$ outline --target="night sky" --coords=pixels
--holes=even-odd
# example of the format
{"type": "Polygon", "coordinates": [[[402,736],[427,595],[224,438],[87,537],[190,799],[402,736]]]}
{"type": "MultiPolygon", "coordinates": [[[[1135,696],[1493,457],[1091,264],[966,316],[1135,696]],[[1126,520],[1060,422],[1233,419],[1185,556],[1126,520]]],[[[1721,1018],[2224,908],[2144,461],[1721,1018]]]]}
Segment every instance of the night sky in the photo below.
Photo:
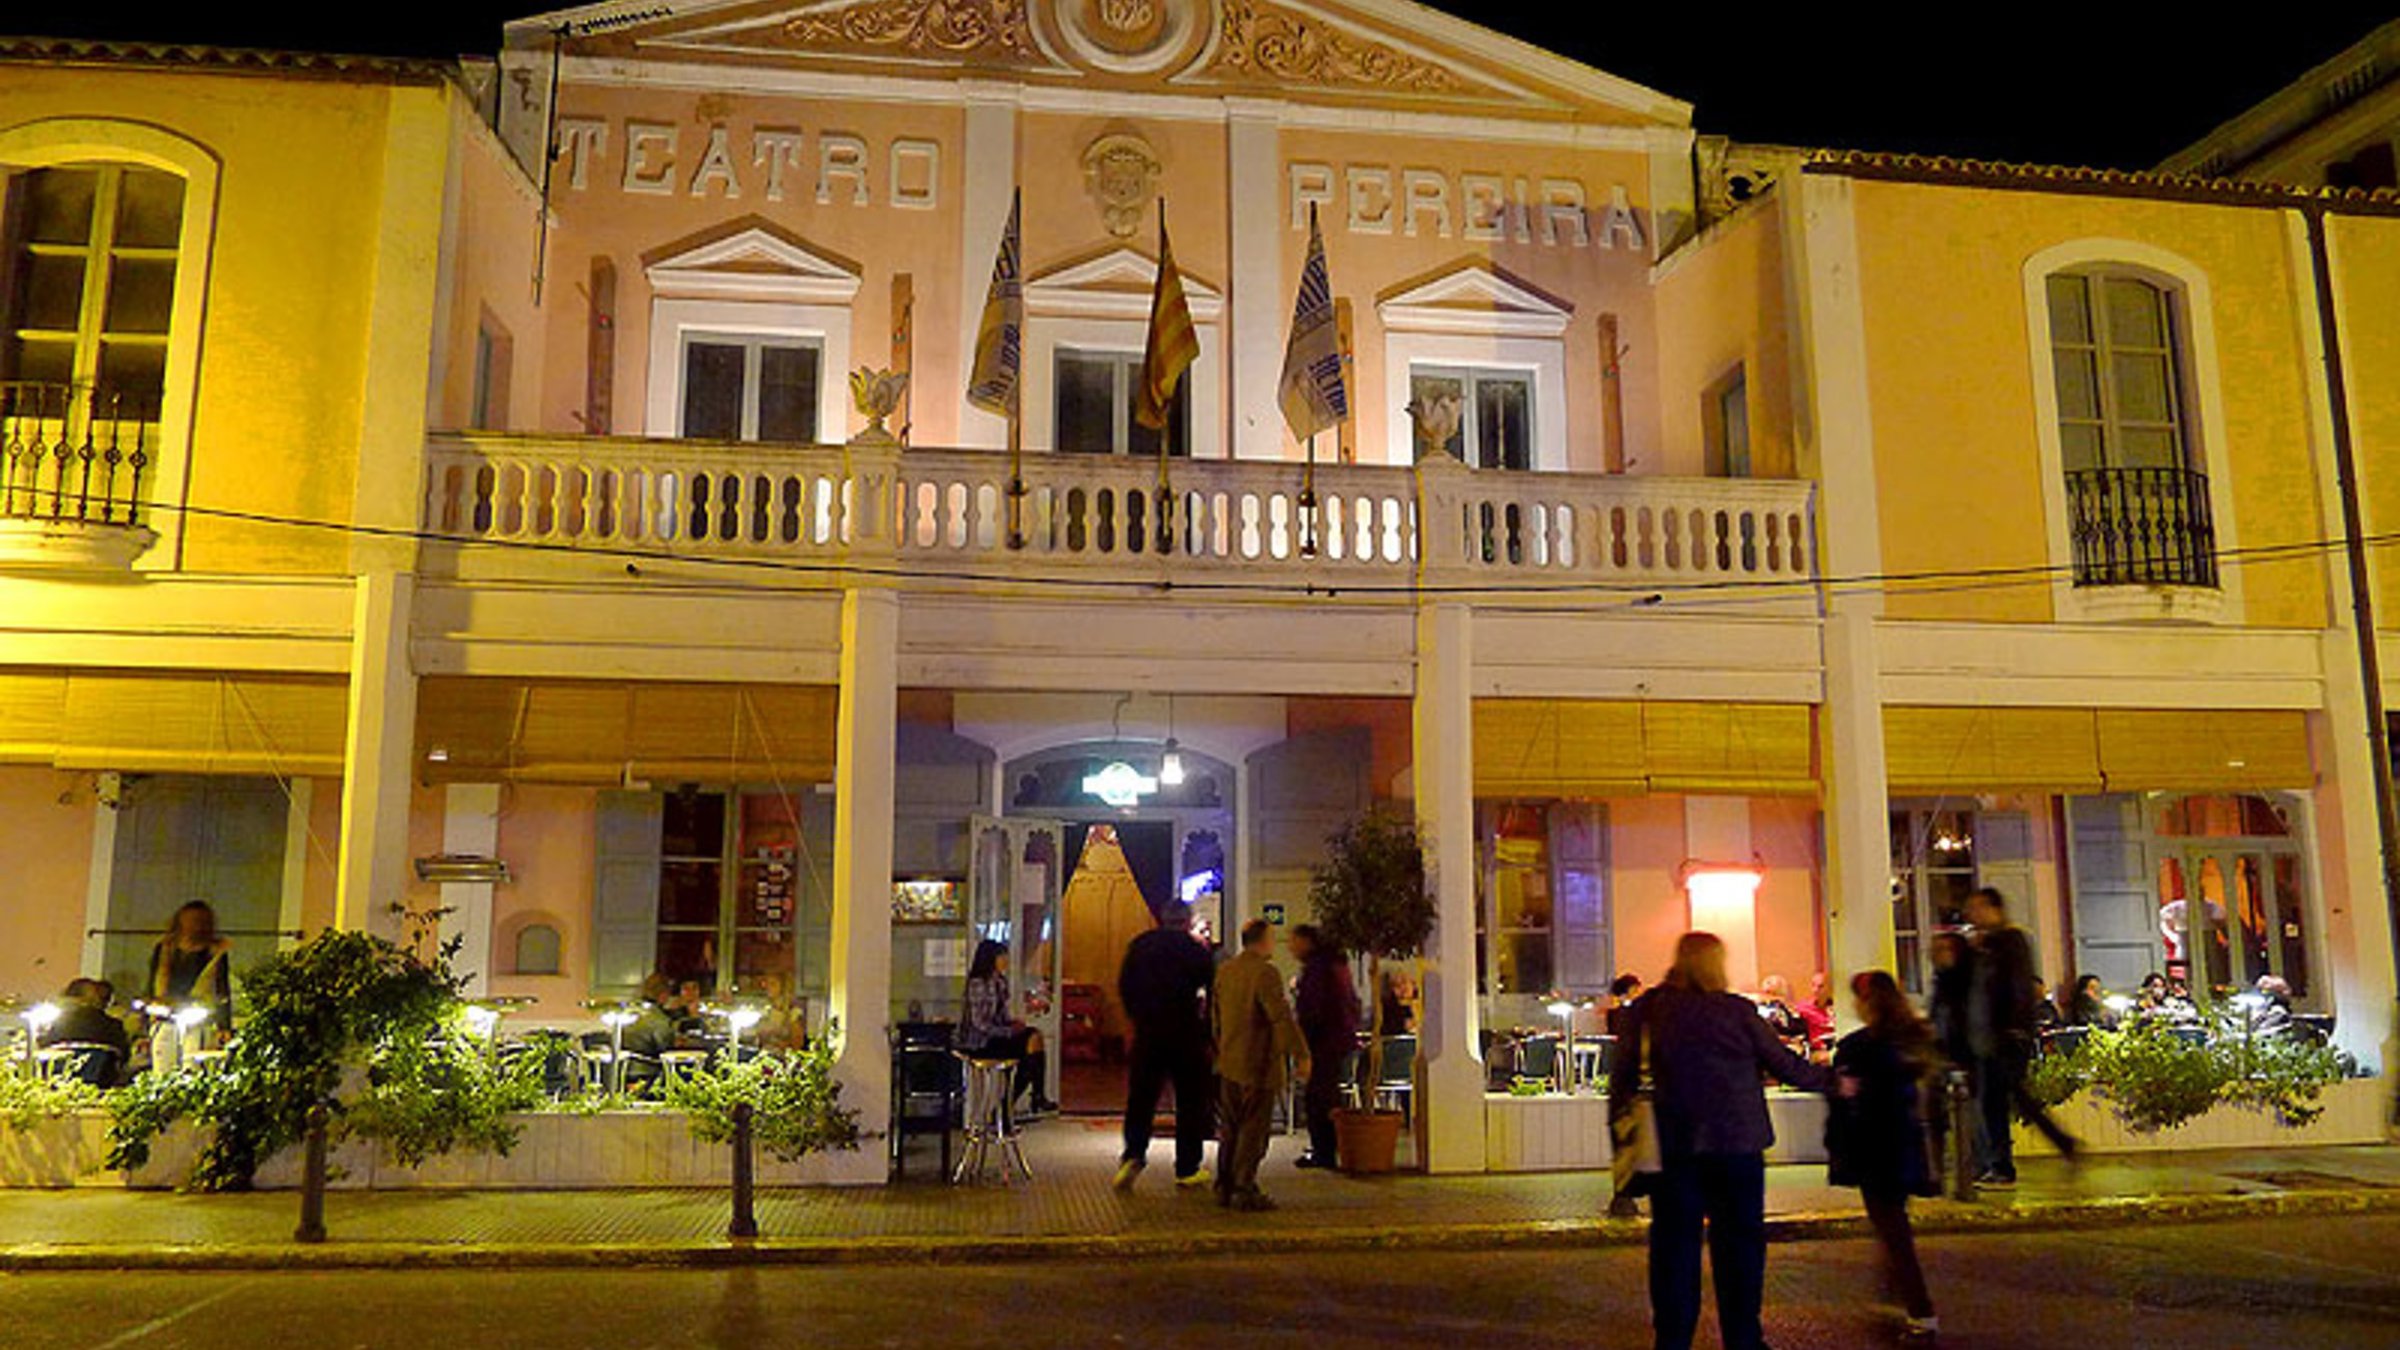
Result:
{"type": "MultiPolygon", "coordinates": [[[[1437,6],[1693,103],[1699,128],[1743,140],[2134,168],[2147,167],[2395,16],[2392,5],[2317,0],[2215,12],[2203,6],[2033,4],[1897,8],[1786,3],[1760,14],[1745,6],[1593,0],[1442,0],[1437,6]]],[[[163,4],[38,5],[0,20],[10,32],[430,56],[495,50],[502,21],[542,10],[542,0],[430,0],[397,4],[310,0],[302,13],[277,0],[163,4]]]]}

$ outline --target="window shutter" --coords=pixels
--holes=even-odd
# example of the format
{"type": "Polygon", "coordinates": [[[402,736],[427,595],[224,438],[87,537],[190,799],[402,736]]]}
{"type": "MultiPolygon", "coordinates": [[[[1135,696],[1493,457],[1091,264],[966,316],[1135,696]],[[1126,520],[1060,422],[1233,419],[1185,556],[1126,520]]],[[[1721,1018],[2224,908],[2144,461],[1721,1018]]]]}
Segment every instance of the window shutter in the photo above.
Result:
{"type": "Polygon", "coordinates": [[[1593,802],[1561,802],[1550,808],[1550,835],[1554,876],[1554,917],[1558,943],[1554,980],[1571,995],[1596,995],[1604,992],[1610,979],[1611,948],[1606,887],[1607,873],[1605,807],[1593,802]]]}
{"type": "Polygon", "coordinates": [[[595,995],[631,995],[655,964],[656,921],[661,871],[663,801],[657,793],[612,792],[600,793],[596,808],[596,855],[592,950],[593,968],[592,990],[595,995]]]}

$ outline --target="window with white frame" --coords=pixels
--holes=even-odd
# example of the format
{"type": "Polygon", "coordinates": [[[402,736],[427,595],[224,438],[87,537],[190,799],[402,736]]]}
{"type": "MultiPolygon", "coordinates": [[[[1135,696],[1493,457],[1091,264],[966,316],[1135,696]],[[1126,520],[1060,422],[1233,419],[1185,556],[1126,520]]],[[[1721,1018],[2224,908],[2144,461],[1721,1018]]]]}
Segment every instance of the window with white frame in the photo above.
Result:
{"type": "Polygon", "coordinates": [[[823,347],[813,340],[775,335],[688,333],[684,334],[679,436],[701,439],[812,443],[817,440],[823,347]]]}
{"type": "Polygon", "coordinates": [[[8,180],[5,207],[7,273],[0,279],[7,323],[0,339],[0,379],[75,389],[78,408],[89,390],[98,416],[156,420],[163,397],[186,184],[175,174],[132,165],[77,163],[27,170],[8,180]]]}
{"type": "Polygon", "coordinates": [[[1415,364],[1410,367],[1410,400],[1428,409],[1444,399],[1457,398],[1461,415],[1445,449],[1471,468],[1526,470],[1534,465],[1535,371],[1415,364]]]}
{"type": "Polygon", "coordinates": [[[2080,270],[2053,274],[2047,281],[2053,361],[2056,374],[2062,458],[2068,472],[2107,468],[2184,468],[2186,456],[2176,318],[2171,292],[2143,278],[2107,270],[2080,270]]]}
{"type": "MultiPolygon", "coordinates": [[[[1133,414],[1143,368],[1143,355],[1137,352],[1100,351],[1061,347],[1055,351],[1053,367],[1054,416],[1052,436],[1054,450],[1065,453],[1157,455],[1162,432],[1141,424],[1133,414]]],[[[1168,454],[1179,457],[1189,456],[1191,441],[1191,380],[1188,375],[1178,383],[1169,408],[1168,454]]]]}

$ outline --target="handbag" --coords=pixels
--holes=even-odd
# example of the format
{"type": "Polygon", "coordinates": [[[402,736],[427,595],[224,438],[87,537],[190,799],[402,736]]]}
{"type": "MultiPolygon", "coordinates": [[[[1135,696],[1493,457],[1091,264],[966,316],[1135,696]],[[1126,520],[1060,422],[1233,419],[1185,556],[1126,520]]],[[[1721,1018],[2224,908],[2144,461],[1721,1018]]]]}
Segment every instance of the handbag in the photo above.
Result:
{"type": "Polygon", "coordinates": [[[1638,1197],[1648,1193],[1662,1166],[1654,1104],[1649,1079],[1650,1031],[1643,1027],[1637,1076],[1641,1086],[1628,1102],[1610,1102],[1609,1119],[1612,1148],[1612,1181],[1618,1197],[1638,1197]]]}

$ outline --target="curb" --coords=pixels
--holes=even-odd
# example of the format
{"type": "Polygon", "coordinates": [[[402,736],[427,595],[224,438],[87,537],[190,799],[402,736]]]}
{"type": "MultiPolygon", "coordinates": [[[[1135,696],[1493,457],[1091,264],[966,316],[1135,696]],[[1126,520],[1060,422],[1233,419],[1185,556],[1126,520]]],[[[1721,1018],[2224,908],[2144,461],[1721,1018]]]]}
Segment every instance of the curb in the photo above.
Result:
{"type": "MultiPolygon", "coordinates": [[[[1550,1250],[1629,1246],[1646,1241],[1647,1224],[1641,1220],[1581,1219],[1508,1223],[1299,1229],[1256,1228],[1193,1233],[936,1238],[779,1239],[674,1243],[445,1243],[377,1241],[224,1245],[19,1244],[0,1247],[0,1273],[19,1274],[131,1270],[190,1271],[553,1269],[710,1269],[765,1266],[940,1265],[1377,1251],[1483,1252],[1535,1247],[1550,1250]]],[[[2062,1231],[2123,1225],[2400,1212],[2400,1189],[2357,1189],[2039,1201],[1995,1206],[1929,1201],[1915,1215],[1920,1236],[2062,1231]]],[[[1871,1233],[1863,1214],[1849,1210],[1772,1215],[1766,1224],[1769,1242],[1788,1243],[1863,1238],[1871,1233]]]]}

